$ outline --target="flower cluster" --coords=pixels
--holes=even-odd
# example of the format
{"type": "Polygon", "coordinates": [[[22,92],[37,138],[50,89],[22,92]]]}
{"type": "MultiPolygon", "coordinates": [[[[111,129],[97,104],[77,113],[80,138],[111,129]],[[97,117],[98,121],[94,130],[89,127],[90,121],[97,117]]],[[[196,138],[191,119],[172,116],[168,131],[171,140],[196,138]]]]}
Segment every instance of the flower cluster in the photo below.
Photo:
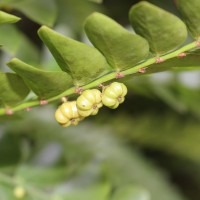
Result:
{"type": "Polygon", "coordinates": [[[82,120],[86,117],[90,116],[91,115],[96,115],[101,107],[104,105],[112,109],[116,109],[119,105],[119,104],[123,103],[125,99],[125,95],[127,94],[127,87],[122,83],[114,82],[109,85],[104,87],[103,86],[102,92],[97,89],[92,89],[83,91],[76,101],[69,101],[65,102],[60,106],[58,108],[55,113],[55,118],[58,123],[65,127],[72,125],[76,125],[82,120]]]}

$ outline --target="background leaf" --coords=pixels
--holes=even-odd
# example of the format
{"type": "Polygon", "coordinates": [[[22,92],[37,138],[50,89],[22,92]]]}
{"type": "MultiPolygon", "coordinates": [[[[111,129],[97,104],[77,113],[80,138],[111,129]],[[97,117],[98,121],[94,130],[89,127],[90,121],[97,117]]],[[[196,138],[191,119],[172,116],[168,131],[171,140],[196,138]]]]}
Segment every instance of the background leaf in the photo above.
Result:
{"type": "Polygon", "coordinates": [[[39,50],[22,32],[18,30],[15,26],[6,24],[7,25],[2,25],[0,29],[0,43],[3,45],[2,50],[9,54],[9,57],[17,56],[18,58],[30,63],[34,64],[39,62],[40,54],[39,55],[39,50]],[[8,38],[8,34],[9,32],[9,36],[8,38]],[[23,50],[26,49],[26,51],[23,50]]]}
{"type": "Polygon", "coordinates": [[[18,10],[23,13],[28,17],[34,21],[40,24],[44,24],[48,26],[53,26],[54,23],[56,19],[57,13],[56,2],[55,4],[54,0],[43,0],[39,1],[31,0],[19,0],[21,1],[15,0],[11,0],[13,1],[5,1],[1,4],[4,6],[7,6],[15,9],[18,10]]]}
{"type": "Polygon", "coordinates": [[[1,93],[0,100],[0,104],[4,106],[14,105],[20,102],[28,95],[29,91],[29,90],[22,79],[17,75],[12,73],[2,73],[1,71],[0,76],[0,86],[1,84],[0,91],[0,95],[1,93]]]}
{"type": "Polygon", "coordinates": [[[12,15],[2,11],[0,11],[0,24],[9,23],[14,23],[20,20],[20,18],[16,16],[12,15]]]}

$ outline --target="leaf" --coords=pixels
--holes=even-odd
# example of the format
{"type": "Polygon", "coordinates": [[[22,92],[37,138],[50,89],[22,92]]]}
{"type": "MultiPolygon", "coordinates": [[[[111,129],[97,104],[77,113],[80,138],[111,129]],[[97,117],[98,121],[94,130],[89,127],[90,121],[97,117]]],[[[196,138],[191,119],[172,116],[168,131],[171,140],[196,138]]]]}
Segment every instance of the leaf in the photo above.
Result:
{"type": "Polygon", "coordinates": [[[200,37],[200,14],[199,12],[200,8],[200,4],[199,0],[186,0],[188,1],[182,0],[175,0],[175,2],[180,12],[181,13],[186,24],[189,29],[190,32],[193,37],[198,40],[200,37]]]}
{"type": "Polygon", "coordinates": [[[0,44],[4,45],[3,46],[2,49],[13,56],[15,56],[19,58],[20,59],[22,59],[27,62],[34,63],[38,63],[40,55],[39,56],[39,51],[35,45],[19,30],[14,26],[9,24],[4,24],[6,25],[2,25],[0,29],[0,44]],[[9,32],[9,36],[8,34],[9,32]]]}
{"type": "Polygon", "coordinates": [[[112,200],[123,200],[121,199],[126,200],[150,200],[150,195],[148,191],[140,187],[133,185],[125,185],[121,187],[115,191],[111,199],[112,200]]]}
{"type": "Polygon", "coordinates": [[[168,12],[156,6],[145,1],[143,1],[134,5],[131,9],[129,13],[129,18],[132,25],[136,33],[137,33],[147,39],[149,43],[152,52],[157,55],[161,55],[173,50],[179,46],[184,42],[187,37],[187,29],[185,25],[179,18],[168,12]]]}
{"type": "Polygon", "coordinates": [[[15,16],[2,11],[0,11],[0,24],[9,23],[14,23],[20,20],[20,18],[15,16]]]}
{"type": "Polygon", "coordinates": [[[39,29],[38,33],[40,37],[45,44],[49,49],[56,60],[58,64],[62,70],[68,72],[71,76],[74,82],[74,85],[79,86],[83,85],[90,82],[95,79],[107,73],[110,68],[106,60],[101,53],[94,48],[82,43],[66,37],[44,26],[39,29]]]}
{"type": "Polygon", "coordinates": [[[131,33],[125,29],[113,20],[105,15],[98,13],[94,13],[88,17],[85,22],[85,29],[86,33],[90,40],[96,48],[100,50],[100,51],[106,58],[108,62],[112,67],[118,71],[134,66],[137,63],[143,60],[148,56],[149,52],[149,46],[147,41],[140,36],[135,34],[135,35],[131,33]]]}
{"type": "Polygon", "coordinates": [[[54,0],[41,0],[37,1],[33,0],[19,0],[21,1],[16,0],[9,3],[8,4],[8,5],[15,9],[16,9],[25,14],[27,17],[40,24],[44,24],[48,26],[53,26],[53,25],[55,22],[57,16],[57,12],[56,3],[55,4],[54,0]]]}
{"type": "Polygon", "coordinates": [[[27,85],[42,99],[46,99],[57,95],[68,89],[72,86],[72,80],[70,76],[66,73],[61,71],[57,72],[44,71],[33,67],[23,62],[16,58],[15,58],[10,61],[7,65],[20,76],[21,76],[27,85]]]}
{"type": "Polygon", "coordinates": [[[4,45],[3,46],[3,50],[4,50],[12,54],[16,54],[17,51],[20,45],[22,39],[22,35],[20,33],[13,25],[5,24],[0,27],[0,44],[4,45]],[[9,36],[8,34],[9,32],[9,36]]]}
{"type": "Polygon", "coordinates": [[[17,75],[13,73],[6,73],[0,72],[0,86],[1,84],[0,91],[0,105],[7,106],[14,105],[19,103],[28,95],[29,91],[28,87],[27,87],[22,79],[17,75]]]}
{"type": "MultiPolygon", "coordinates": [[[[56,0],[59,12],[58,13],[57,23],[60,25],[61,24],[66,25],[67,23],[67,28],[69,28],[78,38],[82,37],[82,25],[86,17],[92,13],[92,12],[97,11],[103,10],[103,6],[100,5],[100,4],[89,2],[91,1],[85,0],[75,0],[77,1],[71,0],[64,1],[62,0],[56,0]]],[[[93,1],[97,1],[98,0],[93,0],[93,1]]]]}
{"type": "Polygon", "coordinates": [[[33,64],[39,63],[40,57],[40,52],[39,50],[34,43],[30,40],[24,35],[21,33],[20,33],[22,37],[22,39],[15,55],[18,58],[26,62],[33,64]]]}
{"type": "Polygon", "coordinates": [[[99,183],[101,184],[97,184],[80,188],[74,188],[73,190],[67,191],[64,193],[62,199],[65,200],[100,200],[107,200],[111,189],[111,187],[109,183],[99,183]]]}
{"type": "Polygon", "coordinates": [[[57,167],[53,168],[36,166],[35,167],[30,165],[22,165],[18,168],[16,176],[17,175],[21,179],[28,185],[31,185],[37,187],[47,187],[51,186],[51,187],[62,183],[67,180],[68,176],[68,172],[67,167],[57,167]]]}

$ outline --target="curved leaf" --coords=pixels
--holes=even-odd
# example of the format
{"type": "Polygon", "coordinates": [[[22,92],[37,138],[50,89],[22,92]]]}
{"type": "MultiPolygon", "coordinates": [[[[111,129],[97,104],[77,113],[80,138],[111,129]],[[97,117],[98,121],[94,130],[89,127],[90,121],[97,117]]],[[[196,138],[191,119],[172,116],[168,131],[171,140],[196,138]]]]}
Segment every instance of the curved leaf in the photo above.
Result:
{"type": "Polygon", "coordinates": [[[18,59],[14,58],[8,63],[7,63],[10,68],[22,77],[26,84],[42,99],[44,99],[52,97],[61,93],[66,90],[72,86],[72,80],[70,76],[66,73],[61,71],[57,72],[52,72],[40,70],[29,65],[23,62],[18,59]]]}
{"type": "Polygon", "coordinates": [[[0,24],[9,23],[14,23],[20,20],[20,18],[15,16],[2,11],[0,11],[0,24]]]}
{"type": "Polygon", "coordinates": [[[67,72],[71,75],[74,82],[74,85],[79,86],[83,85],[90,82],[96,78],[108,73],[110,67],[101,53],[96,49],[85,44],[66,37],[48,28],[49,27],[42,26],[38,32],[39,36],[49,49],[56,60],[58,64],[62,70],[67,72]]]}
{"type": "Polygon", "coordinates": [[[88,17],[85,22],[85,30],[90,40],[96,48],[100,50],[101,52],[106,58],[109,64],[115,69],[119,71],[123,69],[129,68],[139,62],[143,60],[148,56],[149,52],[149,46],[147,41],[140,36],[135,34],[135,35],[131,33],[110,18],[102,14],[98,13],[94,13],[88,17]]]}
{"type": "Polygon", "coordinates": [[[150,48],[153,53],[157,55],[161,55],[173,50],[174,49],[181,45],[185,40],[187,36],[187,30],[185,25],[179,18],[168,12],[156,6],[145,1],[142,1],[142,2],[135,4],[131,9],[129,13],[129,18],[132,25],[135,31],[146,39],[147,39],[150,45],[150,48]]]}
{"type": "Polygon", "coordinates": [[[22,79],[17,75],[13,73],[6,73],[0,72],[0,86],[1,84],[0,91],[0,105],[7,106],[14,105],[20,102],[28,95],[29,91],[28,87],[27,87],[22,79]]]}
{"type": "Polygon", "coordinates": [[[199,39],[200,37],[200,2],[199,0],[186,0],[188,1],[182,0],[176,0],[175,2],[184,19],[185,23],[186,23],[188,28],[189,28],[191,34],[195,39],[199,39]]]}

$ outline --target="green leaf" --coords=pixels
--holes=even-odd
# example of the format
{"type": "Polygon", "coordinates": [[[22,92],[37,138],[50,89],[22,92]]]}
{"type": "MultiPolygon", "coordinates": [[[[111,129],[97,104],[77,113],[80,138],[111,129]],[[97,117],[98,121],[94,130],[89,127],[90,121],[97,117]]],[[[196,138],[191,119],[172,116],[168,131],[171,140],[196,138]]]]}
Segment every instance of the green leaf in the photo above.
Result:
{"type": "Polygon", "coordinates": [[[98,184],[81,188],[82,189],[78,188],[68,191],[66,191],[63,196],[63,200],[95,200],[107,200],[110,192],[111,188],[110,184],[106,183],[100,183],[102,184],[98,184]]]}
{"type": "Polygon", "coordinates": [[[17,75],[13,73],[6,73],[0,72],[0,86],[1,84],[0,91],[0,105],[8,106],[17,104],[19,103],[28,95],[29,91],[28,87],[27,87],[22,79],[17,75]]]}
{"type": "Polygon", "coordinates": [[[175,2],[179,10],[180,11],[187,26],[188,27],[191,34],[195,39],[199,39],[200,37],[200,11],[199,13],[200,8],[200,4],[199,0],[186,0],[188,1],[182,0],[175,0],[175,2]]]}
{"type": "Polygon", "coordinates": [[[133,185],[127,185],[123,186],[116,190],[113,195],[111,199],[112,200],[123,200],[121,199],[126,200],[150,200],[150,195],[148,191],[140,187],[133,185]]]}
{"type": "Polygon", "coordinates": [[[187,29],[185,25],[179,18],[168,12],[156,6],[145,1],[143,1],[134,5],[131,9],[129,13],[129,18],[132,25],[135,31],[140,35],[147,39],[150,45],[150,48],[153,53],[159,56],[173,50],[179,46],[184,42],[187,37],[187,29]]]}
{"type": "Polygon", "coordinates": [[[35,166],[24,165],[22,165],[18,168],[16,176],[23,180],[26,184],[31,185],[37,187],[41,187],[54,186],[58,184],[62,183],[67,180],[68,176],[68,172],[67,167],[62,167],[52,168],[35,166]]]}
{"type": "Polygon", "coordinates": [[[133,34],[128,31],[120,25],[110,18],[102,14],[98,13],[94,13],[88,17],[85,22],[85,29],[86,33],[90,40],[96,48],[100,50],[100,51],[106,58],[108,62],[112,67],[118,71],[134,66],[137,63],[143,60],[148,56],[149,52],[149,47],[148,42],[139,35],[133,34]]]}
{"type": "Polygon", "coordinates": [[[0,11],[0,24],[9,23],[14,23],[20,20],[20,18],[15,16],[2,11],[0,11]]]}
{"type": "Polygon", "coordinates": [[[106,61],[106,60],[100,52],[94,48],[82,43],[66,37],[60,34],[59,34],[45,26],[43,26],[39,29],[38,33],[40,37],[45,44],[49,49],[56,60],[58,64],[62,70],[68,72],[71,76],[74,82],[74,85],[79,86],[83,85],[90,82],[95,79],[107,73],[111,69],[106,61]]]}
{"type": "Polygon", "coordinates": [[[66,73],[61,71],[57,72],[44,71],[31,66],[23,62],[18,59],[14,58],[8,63],[7,63],[10,68],[22,77],[26,84],[42,99],[50,98],[59,94],[70,88],[72,85],[72,80],[70,76],[66,73]]]}
{"type": "Polygon", "coordinates": [[[11,7],[18,10],[27,16],[27,17],[40,24],[44,24],[48,26],[53,26],[53,25],[55,22],[57,16],[57,12],[56,3],[55,4],[54,0],[41,0],[37,1],[33,0],[16,0],[9,3],[7,4],[11,7]]]}
{"type": "Polygon", "coordinates": [[[22,35],[20,33],[13,25],[5,24],[6,25],[2,25],[0,29],[0,44],[2,44],[4,50],[12,54],[16,54],[16,53],[18,49],[22,39],[22,35]],[[9,37],[8,35],[9,32],[9,37]]]}
{"type": "MultiPolygon", "coordinates": [[[[96,3],[93,3],[87,0],[75,0],[77,1],[71,0],[64,1],[62,0],[56,0],[59,12],[58,14],[57,23],[60,25],[66,25],[67,23],[67,28],[71,30],[79,39],[82,35],[82,30],[83,26],[82,25],[86,17],[95,11],[99,11],[103,9],[103,6],[100,5],[96,3]]],[[[98,0],[93,0],[96,1],[98,0]]]]}
{"type": "Polygon", "coordinates": [[[20,59],[22,59],[27,62],[33,63],[38,63],[40,55],[39,56],[39,51],[35,45],[20,31],[13,25],[7,24],[5,24],[1,26],[0,31],[0,44],[4,45],[3,46],[2,49],[13,56],[15,56],[19,58],[20,59]],[[9,32],[9,36],[8,34],[9,32]]]}

